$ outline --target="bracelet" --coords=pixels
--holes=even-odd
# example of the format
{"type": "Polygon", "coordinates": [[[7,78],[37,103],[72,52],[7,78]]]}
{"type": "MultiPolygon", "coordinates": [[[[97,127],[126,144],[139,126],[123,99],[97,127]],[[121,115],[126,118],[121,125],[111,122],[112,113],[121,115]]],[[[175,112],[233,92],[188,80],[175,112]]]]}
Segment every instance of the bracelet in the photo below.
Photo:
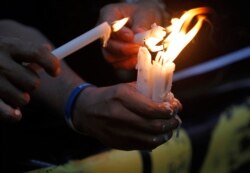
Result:
{"type": "Polygon", "coordinates": [[[66,122],[69,126],[70,128],[79,133],[82,133],[78,131],[74,126],[72,120],[72,114],[74,105],[77,98],[80,93],[80,92],[89,87],[93,86],[95,86],[89,83],[83,83],[81,84],[75,88],[74,88],[72,92],[71,92],[66,104],[65,114],[65,118],[66,122]]]}

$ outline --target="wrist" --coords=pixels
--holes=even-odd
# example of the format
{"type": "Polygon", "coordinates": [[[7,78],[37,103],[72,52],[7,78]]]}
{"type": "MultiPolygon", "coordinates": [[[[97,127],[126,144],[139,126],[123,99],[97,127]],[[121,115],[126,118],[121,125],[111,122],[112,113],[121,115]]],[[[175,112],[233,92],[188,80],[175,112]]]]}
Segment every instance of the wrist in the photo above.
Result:
{"type": "Polygon", "coordinates": [[[79,111],[78,111],[81,106],[78,101],[81,94],[85,92],[90,88],[95,86],[89,83],[83,83],[79,85],[72,90],[67,100],[67,101],[65,109],[65,118],[66,122],[71,129],[79,133],[82,133],[82,129],[80,125],[81,125],[81,117],[77,116],[79,111]]]}

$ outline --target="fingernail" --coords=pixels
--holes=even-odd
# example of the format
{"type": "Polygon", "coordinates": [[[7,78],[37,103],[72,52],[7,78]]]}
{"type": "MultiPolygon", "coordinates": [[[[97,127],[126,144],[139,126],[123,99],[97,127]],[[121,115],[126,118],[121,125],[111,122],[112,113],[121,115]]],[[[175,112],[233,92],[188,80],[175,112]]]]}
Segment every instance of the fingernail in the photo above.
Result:
{"type": "Polygon", "coordinates": [[[171,109],[170,110],[170,115],[173,116],[174,116],[175,113],[176,112],[171,109]]]}
{"type": "Polygon", "coordinates": [[[179,127],[182,123],[182,121],[178,115],[177,114],[173,117],[178,120],[179,124],[179,127]]]}
{"type": "Polygon", "coordinates": [[[22,114],[20,110],[19,109],[15,109],[14,112],[15,115],[17,116],[21,116],[22,114]]]}
{"type": "Polygon", "coordinates": [[[61,70],[61,68],[57,68],[56,71],[56,76],[58,76],[60,74],[61,70]]]}

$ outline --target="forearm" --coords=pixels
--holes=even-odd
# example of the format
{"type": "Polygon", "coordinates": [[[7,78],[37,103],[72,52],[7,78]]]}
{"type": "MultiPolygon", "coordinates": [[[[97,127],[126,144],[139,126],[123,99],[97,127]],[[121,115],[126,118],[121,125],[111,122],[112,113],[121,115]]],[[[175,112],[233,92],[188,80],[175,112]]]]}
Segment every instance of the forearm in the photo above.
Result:
{"type": "Polygon", "coordinates": [[[84,81],[75,73],[62,61],[61,64],[61,73],[57,78],[53,78],[49,76],[42,70],[39,71],[39,75],[41,79],[41,85],[38,90],[35,91],[32,96],[32,101],[40,105],[39,107],[43,109],[47,108],[54,112],[58,115],[63,118],[65,109],[65,105],[69,96],[70,92],[77,86],[84,81]]]}

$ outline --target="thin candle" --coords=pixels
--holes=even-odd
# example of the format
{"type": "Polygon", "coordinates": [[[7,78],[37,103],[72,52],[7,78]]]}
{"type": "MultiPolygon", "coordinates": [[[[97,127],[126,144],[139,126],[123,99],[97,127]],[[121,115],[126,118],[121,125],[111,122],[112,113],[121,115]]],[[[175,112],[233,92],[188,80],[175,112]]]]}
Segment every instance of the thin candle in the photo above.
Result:
{"type": "Polygon", "coordinates": [[[103,23],[99,25],[85,33],[79,36],[56,49],[52,51],[52,54],[56,56],[58,59],[62,59],[73,53],[78,50],[93,42],[98,39],[103,39],[103,46],[105,47],[110,36],[111,32],[115,32],[119,30],[127,23],[128,19],[129,18],[123,18],[123,19],[116,21],[110,26],[107,22],[103,22],[103,23]]]}

